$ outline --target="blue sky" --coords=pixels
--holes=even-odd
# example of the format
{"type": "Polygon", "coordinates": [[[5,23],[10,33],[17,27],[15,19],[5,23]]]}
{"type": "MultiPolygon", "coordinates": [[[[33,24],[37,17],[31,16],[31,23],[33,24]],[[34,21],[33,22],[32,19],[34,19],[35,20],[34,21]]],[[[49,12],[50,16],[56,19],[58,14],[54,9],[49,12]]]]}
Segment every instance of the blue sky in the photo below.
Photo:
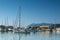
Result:
{"type": "Polygon", "coordinates": [[[0,0],[0,24],[7,25],[8,24],[8,25],[13,25],[15,21],[17,21],[18,18],[17,18],[18,17],[18,13],[19,13],[19,6],[21,6],[21,26],[26,26],[32,23],[60,23],[60,1],[59,0],[0,0]],[[17,19],[16,18],[17,18],[17,19]]]}

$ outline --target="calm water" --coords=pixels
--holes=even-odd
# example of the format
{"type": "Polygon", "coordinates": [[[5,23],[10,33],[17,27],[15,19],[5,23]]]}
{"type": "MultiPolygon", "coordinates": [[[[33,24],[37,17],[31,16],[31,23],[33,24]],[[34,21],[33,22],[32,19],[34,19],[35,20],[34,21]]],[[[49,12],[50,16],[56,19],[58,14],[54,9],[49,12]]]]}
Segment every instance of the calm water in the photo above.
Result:
{"type": "Polygon", "coordinates": [[[28,34],[18,33],[7,32],[9,33],[6,32],[2,33],[1,31],[0,33],[0,40],[60,40],[60,33],[54,33],[42,32],[32,33],[28,34]]]}

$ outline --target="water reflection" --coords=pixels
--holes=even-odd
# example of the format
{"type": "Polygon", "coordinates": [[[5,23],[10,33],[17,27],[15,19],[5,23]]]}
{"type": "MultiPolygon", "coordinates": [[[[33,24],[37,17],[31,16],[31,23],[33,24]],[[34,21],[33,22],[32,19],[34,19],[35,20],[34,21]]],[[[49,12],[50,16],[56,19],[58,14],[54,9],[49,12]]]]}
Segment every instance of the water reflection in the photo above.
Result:
{"type": "Polygon", "coordinates": [[[49,32],[39,32],[27,34],[25,33],[19,33],[7,32],[0,32],[0,40],[60,40],[59,36],[60,38],[60,34],[56,33],[55,33],[51,32],[53,33],[49,32]]]}

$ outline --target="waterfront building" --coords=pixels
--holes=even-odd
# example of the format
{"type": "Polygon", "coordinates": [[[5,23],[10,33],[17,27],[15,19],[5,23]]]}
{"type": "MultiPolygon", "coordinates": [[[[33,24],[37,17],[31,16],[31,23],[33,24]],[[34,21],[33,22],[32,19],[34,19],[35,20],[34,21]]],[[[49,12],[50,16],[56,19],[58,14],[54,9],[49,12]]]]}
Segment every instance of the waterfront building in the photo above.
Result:
{"type": "Polygon", "coordinates": [[[40,29],[49,29],[50,26],[40,26],[40,29]]]}

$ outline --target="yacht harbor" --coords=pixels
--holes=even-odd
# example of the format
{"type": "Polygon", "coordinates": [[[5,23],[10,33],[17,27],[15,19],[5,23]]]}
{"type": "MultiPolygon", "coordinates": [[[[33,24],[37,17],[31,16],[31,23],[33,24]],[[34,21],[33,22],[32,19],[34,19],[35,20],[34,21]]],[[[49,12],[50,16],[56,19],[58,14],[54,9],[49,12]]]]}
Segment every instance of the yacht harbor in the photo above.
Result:
{"type": "Polygon", "coordinates": [[[32,26],[32,25],[28,27],[24,28],[25,27],[21,28],[23,27],[16,27],[16,28],[13,26],[7,26],[7,27],[3,25],[0,26],[0,32],[13,32],[24,33],[37,32],[47,32],[45,31],[54,32],[60,32],[60,24],[56,24],[56,26],[54,26],[55,24],[51,25],[46,25],[36,26],[32,26]]]}

